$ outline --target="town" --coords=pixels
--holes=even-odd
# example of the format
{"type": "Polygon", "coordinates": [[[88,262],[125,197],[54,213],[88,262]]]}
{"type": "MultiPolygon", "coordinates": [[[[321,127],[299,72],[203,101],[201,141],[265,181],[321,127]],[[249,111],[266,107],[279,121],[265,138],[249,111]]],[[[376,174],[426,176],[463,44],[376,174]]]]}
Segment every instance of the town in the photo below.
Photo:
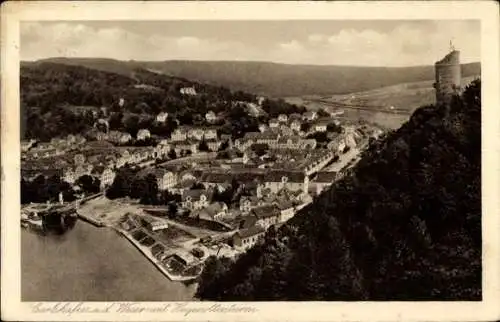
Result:
{"type": "MultiPolygon", "coordinates": [[[[224,116],[210,111],[205,114],[205,126],[179,126],[167,137],[153,136],[148,128],[138,129],[135,139],[128,133],[109,129],[109,120],[103,117],[96,121],[93,129],[82,135],[70,135],[45,142],[38,142],[33,139],[22,142],[22,183],[24,192],[40,190],[40,186],[48,185],[50,193],[57,193],[58,199],[42,203],[31,200],[22,207],[23,225],[30,227],[42,227],[43,217],[65,205],[74,209],[79,217],[97,226],[111,227],[127,238],[170,279],[180,281],[193,279],[201,273],[203,261],[211,255],[236,257],[256,243],[271,226],[279,226],[291,218],[324,190],[342,177],[354,163],[371,138],[377,138],[384,132],[375,126],[352,124],[338,118],[339,111],[329,113],[313,111],[281,115],[257,126],[260,132],[245,132],[238,138],[221,133],[216,121],[224,116]]],[[[166,123],[169,116],[167,112],[160,112],[156,117],[156,124],[166,123]]],[[[256,103],[247,103],[256,112],[265,98],[259,97],[256,103]]],[[[181,88],[182,95],[196,95],[195,88],[181,88]]]]}

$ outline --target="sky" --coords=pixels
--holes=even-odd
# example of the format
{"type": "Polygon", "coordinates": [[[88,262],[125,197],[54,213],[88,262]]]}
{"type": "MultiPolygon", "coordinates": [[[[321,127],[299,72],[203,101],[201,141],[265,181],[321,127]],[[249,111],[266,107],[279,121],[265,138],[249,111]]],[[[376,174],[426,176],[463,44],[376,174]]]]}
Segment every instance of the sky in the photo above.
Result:
{"type": "Polygon", "coordinates": [[[480,61],[480,22],[476,20],[325,20],[295,21],[291,20],[273,21],[185,21],[82,21],[22,22],[20,54],[22,60],[34,60],[52,57],[88,57],[111,58],[121,60],[156,61],[171,60],[219,60],[264,61],[293,64],[375,66],[409,66],[433,64],[448,52],[451,40],[455,48],[461,51],[461,63],[480,61]]]}

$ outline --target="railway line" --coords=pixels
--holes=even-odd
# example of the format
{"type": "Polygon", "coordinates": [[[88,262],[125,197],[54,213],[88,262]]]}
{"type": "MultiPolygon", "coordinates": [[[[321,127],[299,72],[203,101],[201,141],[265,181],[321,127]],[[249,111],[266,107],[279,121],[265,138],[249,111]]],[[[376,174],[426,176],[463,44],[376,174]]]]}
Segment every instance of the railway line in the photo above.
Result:
{"type": "Polygon", "coordinates": [[[349,104],[337,102],[333,102],[328,100],[322,99],[309,99],[306,101],[310,102],[317,103],[338,108],[364,111],[384,113],[390,114],[407,115],[411,115],[411,112],[407,110],[395,108],[391,109],[385,106],[371,106],[363,105],[349,104]]]}

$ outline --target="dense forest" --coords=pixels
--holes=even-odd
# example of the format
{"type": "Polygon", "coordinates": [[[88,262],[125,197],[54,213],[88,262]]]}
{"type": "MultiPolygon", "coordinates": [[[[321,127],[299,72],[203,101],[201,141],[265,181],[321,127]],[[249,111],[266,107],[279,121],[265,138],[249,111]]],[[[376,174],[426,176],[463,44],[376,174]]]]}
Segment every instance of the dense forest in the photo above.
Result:
{"type": "MultiPolygon", "coordinates": [[[[220,85],[235,90],[240,90],[275,97],[340,94],[368,90],[403,83],[414,82],[434,79],[434,66],[396,67],[329,66],[299,65],[292,65],[266,62],[234,61],[184,61],[178,60],[155,62],[125,61],[97,58],[51,58],[45,61],[55,62],[63,64],[76,65],[128,75],[130,70],[138,67],[158,71],[168,75],[220,85]]],[[[480,75],[480,63],[472,63],[462,65],[462,77],[480,75]]]]}
{"type": "MultiPolygon", "coordinates": [[[[252,103],[258,102],[256,95],[236,90],[232,91],[224,87],[197,83],[182,78],[172,77],[138,68],[118,72],[104,71],[97,69],[47,62],[23,64],[21,68],[21,100],[23,137],[47,140],[56,136],[88,132],[99,118],[108,119],[110,130],[125,131],[135,136],[139,128],[149,128],[154,135],[167,136],[178,125],[205,125],[205,114],[209,111],[228,115],[238,123],[257,124],[259,119],[250,115],[241,102],[252,103]],[[156,115],[161,112],[170,113],[166,123],[159,124],[155,121],[156,115]],[[196,95],[184,95],[180,93],[180,88],[195,86],[196,95]]],[[[260,118],[274,117],[283,112],[289,113],[302,112],[303,108],[289,104],[281,100],[266,100],[262,107],[267,114],[260,118]]],[[[231,133],[235,124],[226,119],[219,125],[226,125],[226,132],[231,133]]]]}
{"type": "Polygon", "coordinates": [[[236,260],[209,258],[200,280],[196,296],[205,300],[421,300],[481,300],[481,113],[481,80],[476,80],[467,87],[461,97],[456,96],[449,106],[426,106],[418,109],[400,129],[392,132],[383,140],[372,142],[353,171],[278,229],[272,227],[266,234],[262,241],[236,260]]]}

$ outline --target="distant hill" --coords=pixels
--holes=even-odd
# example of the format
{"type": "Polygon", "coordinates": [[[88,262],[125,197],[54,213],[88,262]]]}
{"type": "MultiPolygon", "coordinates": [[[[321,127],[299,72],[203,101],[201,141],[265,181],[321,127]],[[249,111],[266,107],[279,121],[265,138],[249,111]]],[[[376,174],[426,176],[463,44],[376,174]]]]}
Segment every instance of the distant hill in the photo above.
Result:
{"type": "MultiPolygon", "coordinates": [[[[77,65],[130,76],[135,68],[141,67],[170,75],[227,87],[233,90],[239,90],[276,97],[311,95],[329,95],[363,91],[403,83],[431,80],[434,78],[434,69],[433,65],[412,67],[367,67],[345,66],[292,65],[264,62],[216,61],[185,61],[177,60],[157,62],[122,61],[98,58],[51,58],[43,61],[57,62],[62,64],[77,65]]],[[[464,77],[480,74],[480,63],[471,63],[462,65],[462,72],[464,77]]]]}
{"type": "Polygon", "coordinates": [[[90,60],[92,67],[44,61],[22,64],[20,74],[22,118],[30,126],[22,127],[22,137],[48,140],[56,136],[88,131],[98,118],[108,118],[111,130],[128,131],[133,137],[140,128],[150,128],[154,134],[168,136],[178,123],[182,125],[208,125],[204,115],[210,110],[220,116],[220,124],[223,132],[230,133],[237,137],[247,131],[258,131],[258,117],[265,121],[269,117],[274,117],[281,113],[301,113],[304,109],[287,103],[281,100],[264,100],[261,107],[265,115],[259,116],[248,115],[248,107],[258,103],[256,95],[241,91],[232,91],[225,87],[212,85],[152,72],[140,67],[109,60],[90,60]],[[169,113],[169,123],[155,129],[155,118],[160,111],[169,113]],[[187,94],[180,93],[182,88],[195,87],[195,93],[187,94]]]}
{"type": "Polygon", "coordinates": [[[275,300],[355,301],[366,300],[481,300],[481,239],[481,82],[477,79],[466,89],[462,97],[453,101],[447,114],[445,107],[427,106],[416,110],[408,122],[385,138],[371,143],[359,162],[345,177],[278,229],[270,228],[263,240],[236,260],[208,258],[196,293],[202,300],[244,301],[275,300]]]}

